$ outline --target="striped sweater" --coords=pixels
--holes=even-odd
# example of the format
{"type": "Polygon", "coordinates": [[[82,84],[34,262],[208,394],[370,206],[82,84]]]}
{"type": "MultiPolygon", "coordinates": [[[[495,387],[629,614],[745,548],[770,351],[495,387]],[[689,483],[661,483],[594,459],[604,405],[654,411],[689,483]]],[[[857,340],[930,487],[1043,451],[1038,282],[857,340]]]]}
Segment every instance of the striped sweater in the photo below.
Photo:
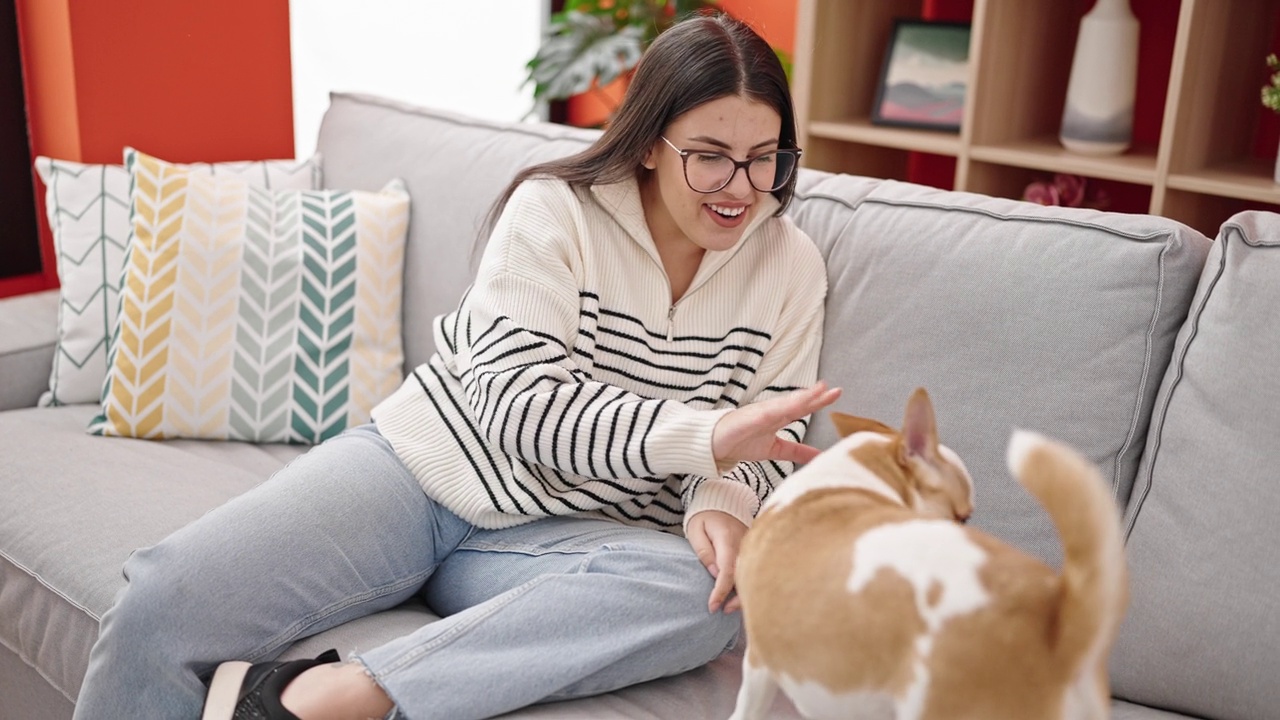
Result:
{"type": "MultiPolygon", "coordinates": [[[[432,498],[472,524],[487,528],[509,527],[541,516],[595,513],[626,523],[681,533],[688,518],[703,510],[722,510],[750,525],[759,505],[791,468],[789,463],[764,461],[719,468],[711,452],[712,428],[725,413],[744,404],[810,385],[816,380],[827,275],[816,246],[786,218],[774,218],[777,202],[769,195],[736,245],[725,251],[707,251],[688,291],[673,305],[670,286],[645,220],[636,180],[594,187],[580,195],[560,180],[536,179],[518,186],[493,232],[475,281],[455,311],[439,318],[434,327],[436,353],[373,411],[379,429],[432,498]]],[[[784,427],[779,435],[799,441],[808,419],[784,427]]]]}

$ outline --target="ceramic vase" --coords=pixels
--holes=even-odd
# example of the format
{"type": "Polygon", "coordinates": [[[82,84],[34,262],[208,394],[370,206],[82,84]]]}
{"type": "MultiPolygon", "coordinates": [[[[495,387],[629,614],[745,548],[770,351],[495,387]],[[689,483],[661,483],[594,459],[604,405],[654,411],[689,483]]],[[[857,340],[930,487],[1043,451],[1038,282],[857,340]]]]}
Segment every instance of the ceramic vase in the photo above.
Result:
{"type": "Polygon", "coordinates": [[[1072,65],[1059,139],[1068,150],[1095,155],[1108,155],[1123,153],[1131,145],[1137,73],[1139,23],[1130,8],[1128,0],[1097,0],[1096,4],[1082,19],[1072,65]]]}

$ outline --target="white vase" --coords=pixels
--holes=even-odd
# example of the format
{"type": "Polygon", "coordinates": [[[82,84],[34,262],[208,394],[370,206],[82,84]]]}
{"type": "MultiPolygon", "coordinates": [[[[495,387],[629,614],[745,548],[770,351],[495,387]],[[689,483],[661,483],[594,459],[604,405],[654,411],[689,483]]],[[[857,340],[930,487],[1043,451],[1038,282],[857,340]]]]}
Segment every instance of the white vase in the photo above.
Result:
{"type": "Polygon", "coordinates": [[[1128,149],[1132,140],[1134,101],[1136,88],[1139,23],[1130,8],[1128,0],[1097,0],[1096,5],[1082,19],[1075,50],[1060,133],[1060,141],[1068,150],[1095,155],[1119,154],[1128,149]]]}
{"type": "Polygon", "coordinates": [[[1273,178],[1274,182],[1280,184],[1280,150],[1278,150],[1276,162],[1273,173],[1273,178]]]}

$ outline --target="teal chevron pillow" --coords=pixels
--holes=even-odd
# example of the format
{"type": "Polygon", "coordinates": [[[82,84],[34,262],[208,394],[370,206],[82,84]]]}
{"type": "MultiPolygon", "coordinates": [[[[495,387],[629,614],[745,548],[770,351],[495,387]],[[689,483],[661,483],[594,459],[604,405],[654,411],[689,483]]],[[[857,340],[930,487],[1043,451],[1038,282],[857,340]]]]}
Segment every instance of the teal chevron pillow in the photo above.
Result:
{"type": "Polygon", "coordinates": [[[272,442],[316,443],[369,419],[372,406],[395,389],[402,379],[401,289],[410,200],[402,181],[392,180],[381,192],[337,191],[273,191],[251,186],[241,178],[202,175],[129,149],[125,160],[131,176],[132,234],[124,265],[120,310],[102,392],[102,411],[89,427],[96,434],[148,438],[184,437],[272,442]]]}
{"type": "MultiPolygon", "coordinates": [[[[53,234],[60,287],[60,303],[56,349],[47,392],[38,401],[43,406],[98,402],[107,365],[108,345],[116,317],[121,273],[129,231],[128,199],[129,175],[122,165],[85,164],[39,156],[34,165],[46,188],[45,199],[47,217],[53,234]]],[[[303,161],[283,160],[189,165],[193,172],[221,177],[238,177],[250,184],[273,189],[318,189],[321,185],[321,158],[317,155],[303,161]]]]}

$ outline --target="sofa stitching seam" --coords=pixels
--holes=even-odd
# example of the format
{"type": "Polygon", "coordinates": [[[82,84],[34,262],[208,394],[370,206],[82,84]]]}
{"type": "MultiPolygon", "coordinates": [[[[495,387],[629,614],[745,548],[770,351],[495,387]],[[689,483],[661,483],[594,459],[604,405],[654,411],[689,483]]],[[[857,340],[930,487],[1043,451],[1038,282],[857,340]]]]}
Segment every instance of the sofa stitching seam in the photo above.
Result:
{"type": "Polygon", "coordinates": [[[1163,228],[1144,234],[1123,231],[1103,224],[1064,218],[1039,217],[1014,213],[1000,213],[989,209],[935,204],[922,201],[901,200],[873,197],[867,197],[861,202],[900,207],[906,207],[978,214],[999,220],[1016,220],[1037,223],[1062,224],[1091,229],[1132,240],[1170,242],[1167,238],[1172,235],[1172,231],[1163,228]]]}
{"type": "MultiPolygon", "coordinates": [[[[0,557],[23,572],[73,607],[83,612],[96,623],[100,623],[100,619],[97,615],[81,604],[76,602],[50,584],[39,574],[24,565],[0,548],[0,557]]],[[[74,705],[76,701],[58,681],[51,677],[19,648],[13,647],[0,636],[0,644],[13,653],[25,664],[34,670],[54,689],[74,705]]]]}
{"type": "Polygon", "coordinates": [[[1161,447],[1164,427],[1172,400],[1185,375],[1184,368],[1187,355],[1198,336],[1201,317],[1212,298],[1217,285],[1225,271],[1229,246],[1228,240],[1232,234],[1226,231],[1231,228],[1244,234],[1238,225],[1228,224],[1223,227],[1222,238],[1216,242],[1222,243],[1222,252],[1215,275],[1198,306],[1190,308],[1186,322],[1192,322],[1190,333],[1180,348],[1175,347],[1171,365],[1176,364],[1176,374],[1164,398],[1158,398],[1158,424],[1155,411],[1148,427],[1153,429],[1153,435],[1148,440],[1151,450],[1148,458],[1144,458],[1140,473],[1143,477],[1136,479],[1123,529],[1123,536],[1126,543],[1130,540],[1140,513],[1153,487],[1154,470],[1161,447]],[[1136,487],[1139,479],[1142,483],[1142,488],[1136,487]],[[1137,497],[1133,499],[1133,492],[1140,492],[1137,497]]]}
{"type": "Polygon", "coordinates": [[[518,126],[505,126],[495,123],[491,124],[450,117],[445,115],[426,112],[419,112],[391,103],[377,102],[375,98],[359,94],[335,93],[333,94],[365,105],[375,105],[405,115],[442,121],[456,126],[489,129],[499,129],[505,132],[512,132],[545,140],[567,140],[578,143],[590,145],[590,141],[567,134],[561,135],[535,132],[531,129],[518,126]]]}

